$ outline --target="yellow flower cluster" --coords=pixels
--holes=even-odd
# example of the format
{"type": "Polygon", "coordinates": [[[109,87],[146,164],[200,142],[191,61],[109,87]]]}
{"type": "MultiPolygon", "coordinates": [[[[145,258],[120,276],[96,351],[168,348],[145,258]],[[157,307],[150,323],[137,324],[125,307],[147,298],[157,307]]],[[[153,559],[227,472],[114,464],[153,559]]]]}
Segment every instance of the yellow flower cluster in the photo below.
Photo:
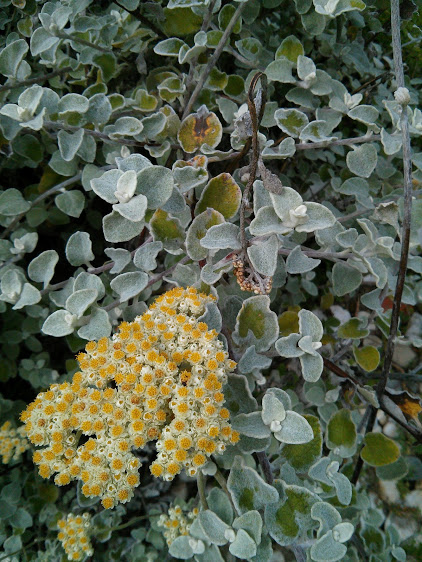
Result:
{"type": "Polygon", "coordinates": [[[180,506],[178,506],[169,508],[168,514],[162,514],[158,520],[157,525],[164,528],[163,534],[166,540],[168,546],[170,546],[173,541],[180,536],[189,534],[190,527],[194,519],[195,519],[199,512],[198,508],[195,508],[191,511],[185,514],[180,506]]]}
{"type": "Polygon", "coordinates": [[[60,530],[58,534],[58,539],[60,540],[69,560],[81,560],[86,556],[92,556],[94,551],[90,542],[91,526],[91,518],[88,512],[76,516],[70,513],[66,519],[62,519],[58,521],[58,526],[60,530]]]}
{"type": "Polygon", "coordinates": [[[227,444],[238,442],[239,434],[230,428],[228,410],[223,407],[224,397],[222,389],[228,374],[237,365],[229,359],[215,330],[209,330],[206,324],[197,320],[205,311],[205,307],[214,297],[199,293],[193,288],[176,288],[159,297],[147,312],[130,323],[123,322],[115,336],[86,344],[86,352],[77,355],[81,371],[75,373],[71,384],[52,385],[48,391],[40,394],[21,415],[31,442],[45,448],[35,452],[33,459],[44,478],[56,472],[55,483],[63,486],[75,478],[83,481],[82,493],[87,496],[101,496],[104,508],[111,508],[118,502],[129,502],[139,481],[138,470],[141,463],[131,450],[143,447],[146,442],[157,439],[157,460],[151,466],[152,475],[170,480],[184,468],[192,477],[212,453],[223,453],[227,444]]]}
{"type": "Polygon", "coordinates": [[[21,426],[17,429],[13,428],[10,421],[6,421],[0,428],[0,455],[2,458],[2,463],[7,464],[12,460],[18,460],[22,453],[26,451],[30,446],[30,444],[26,438],[26,433],[25,428],[21,426]]]}

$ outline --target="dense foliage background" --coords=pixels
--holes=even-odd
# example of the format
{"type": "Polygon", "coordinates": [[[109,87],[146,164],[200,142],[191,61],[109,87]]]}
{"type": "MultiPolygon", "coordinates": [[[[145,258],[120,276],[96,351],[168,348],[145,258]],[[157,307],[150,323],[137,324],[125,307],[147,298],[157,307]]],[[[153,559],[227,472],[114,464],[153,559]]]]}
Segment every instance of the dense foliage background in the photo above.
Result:
{"type": "MultiPolygon", "coordinates": [[[[146,561],[180,558],[208,561],[244,559],[263,562],[271,560],[356,561],[421,560],[422,470],[421,382],[422,312],[422,147],[422,113],[420,109],[421,16],[411,0],[400,2],[349,0],[122,0],[118,2],[0,0],[0,225],[1,332],[0,391],[0,560],[67,560],[66,552],[75,559],[146,561]],[[82,494],[82,480],[43,478],[40,449],[20,413],[53,383],[74,390],[91,368],[82,352],[89,341],[116,342],[136,318],[146,330],[160,329],[147,311],[158,296],[175,287],[193,287],[203,294],[187,313],[193,328],[208,330],[217,348],[227,351],[211,384],[218,409],[230,412],[231,445],[215,449],[209,441],[188,450],[200,467],[195,478],[182,471],[171,481],[154,468],[156,434],[132,452],[141,466],[133,499],[105,510],[99,496],[82,494]],[[228,356],[238,364],[233,374],[228,356]]],[[[179,338],[177,345],[189,351],[174,366],[174,380],[192,391],[205,378],[192,355],[192,340],[179,338]]],[[[42,446],[53,443],[58,387],[54,387],[42,446]]],[[[83,447],[96,432],[82,429],[71,437],[83,447]]],[[[165,344],[158,350],[169,358],[176,348],[165,344]]],[[[198,354],[205,366],[207,344],[200,344],[198,354]]],[[[108,380],[111,396],[123,381],[108,380]]],[[[175,416],[167,409],[162,415],[170,424],[175,416]]]]}

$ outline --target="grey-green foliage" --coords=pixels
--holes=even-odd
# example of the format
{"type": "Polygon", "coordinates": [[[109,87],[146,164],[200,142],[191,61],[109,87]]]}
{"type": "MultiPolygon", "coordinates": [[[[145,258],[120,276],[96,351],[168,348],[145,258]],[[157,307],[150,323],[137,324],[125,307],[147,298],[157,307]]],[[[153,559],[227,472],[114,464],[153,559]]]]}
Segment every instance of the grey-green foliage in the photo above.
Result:
{"type": "Polygon", "coordinates": [[[61,489],[35,475],[29,455],[0,472],[0,559],[60,560],[64,553],[57,538],[57,519],[73,510],[89,510],[95,514],[94,560],[159,560],[169,556],[201,562],[224,560],[229,556],[257,562],[271,561],[272,554],[317,561],[360,561],[363,549],[370,562],[422,559],[417,537],[421,495],[416,484],[422,477],[422,466],[403,425],[420,432],[420,360],[422,316],[422,205],[420,197],[422,165],[419,61],[422,56],[420,14],[412,14],[412,2],[403,3],[401,28],[406,87],[398,89],[391,43],[389,2],[366,4],[360,0],[231,0],[178,0],[99,2],[88,0],[2,0],[0,22],[0,139],[2,180],[0,190],[0,311],[4,320],[0,340],[0,421],[13,420],[38,391],[69,379],[78,367],[74,357],[88,341],[110,336],[122,321],[131,321],[172,286],[193,286],[216,297],[199,319],[218,332],[223,345],[238,365],[222,390],[239,441],[204,465],[205,488],[200,509],[188,532],[168,545],[157,522],[170,504],[189,509],[198,504],[194,485],[182,477],[171,485],[154,479],[144,470],[133,501],[109,512],[71,486],[61,489]],[[403,242],[403,111],[407,115],[412,145],[413,204],[408,262],[392,376],[381,401],[377,389],[390,323],[403,242]],[[363,433],[367,406],[389,409],[393,419],[380,411],[372,435],[383,434],[401,446],[398,461],[363,433]],[[256,114],[265,102],[255,145],[247,91],[257,70],[265,74],[254,90],[256,114]],[[352,478],[363,446],[363,468],[355,485],[352,478]],[[241,290],[242,280],[251,283],[256,293],[241,290]],[[136,514],[147,518],[130,526],[136,514]],[[233,28],[220,45],[227,27],[233,28]],[[114,527],[131,523],[119,532],[114,527]]]}

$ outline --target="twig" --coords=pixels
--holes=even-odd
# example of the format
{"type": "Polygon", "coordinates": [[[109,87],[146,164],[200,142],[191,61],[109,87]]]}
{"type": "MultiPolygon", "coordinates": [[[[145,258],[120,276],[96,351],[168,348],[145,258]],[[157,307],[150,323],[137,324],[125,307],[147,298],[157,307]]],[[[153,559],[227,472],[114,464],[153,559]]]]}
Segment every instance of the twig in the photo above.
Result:
{"type": "Polygon", "coordinates": [[[73,69],[69,66],[68,66],[61,69],[53,71],[53,72],[35,77],[30,79],[18,82],[6,84],[0,86],[0,93],[22,87],[25,87],[40,83],[55,77],[56,76],[70,72],[73,69]]]}
{"type": "MultiPolygon", "coordinates": [[[[131,139],[123,138],[119,139],[111,138],[108,134],[93,130],[81,127],[66,124],[47,120],[43,122],[43,127],[58,130],[63,130],[73,132],[83,130],[85,134],[89,135],[96,138],[109,142],[120,144],[127,146],[137,146],[142,147],[147,144],[152,145],[156,143],[150,142],[144,142],[136,141],[131,139]]],[[[20,124],[24,127],[24,123],[20,124]]]]}
{"type": "MultiPolygon", "coordinates": [[[[128,527],[139,521],[151,518],[149,514],[146,515],[140,516],[134,518],[123,524],[113,527],[109,528],[109,531],[113,532],[119,530],[121,530],[128,527]]],[[[95,532],[94,530],[94,534],[95,536],[95,532]]]]}
{"type": "Polygon", "coordinates": [[[158,27],[145,16],[139,12],[131,11],[119,2],[117,0],[113,0],[114,3],[131,15],[137,19],[144,25],[149,28],[159,37],[165,37],[164,33],[158,29],[158,27]]]}
{"type": "MultiPolygon", "coordinates": [[[[198,53],[190,62],[190,66],[187,78],[186,79],[186,91],[183,98],[183,106],[186,107],[189,98],[192,85],[194,72],[197,65],[200,53],[198,53]]],[[[212,18],[213,10],[217,0],[211,0],[208,9],[201,26],[201,31],[207,31],[209,25],[212,18]]]]}
{"type": "Polygon", "coordinates": [[[200,501],[202,506],[203,510],[207,510],[209,508],[208,507],[205,490],[205,477],[202,471],[199,468],[197,475],[197,484],[200,501]]]}
{"type": "Polygon", "coordinates": [[[211,71],[217,62],[224,48],[225,44],[235,25],[246,5],[246,2],[241,2],[232,17],[220,40],[214,53],[201,75],[195,88],[184,110],[182,118],[183,119],[190,113],[193,106],[203,87],[203,86],[211,71]]]}
{"type": "MultiPolygon", "coordinates": [[[[345,253],[341,252],[324,252],[310,249],[306,248],[302,249],[301,247],[301,251],[307,256],[313,258],[322,259],[326,259],[335,262],[346,260],[352,257],[356,257],[355,254],[348,252],[345,253]]],[[[294,250],[290,249],[282,248],[277,251],[281,255],[287,256],[294,250]]]]}
{"type": "Polygon", "coordinates": [[[239,212],[240,228],[240,237],[243,255],[243,259],[247,260],[247,243],[245,229],[245,210],[249,203],[249,195],[256,177],[259,156],[258,133],[259,124],[262,118],[263,112],[263,107],[265,106],[264,93],[260,109],[259,117],[257,116],[254,95],[254,91],[257,83],[260,78],[262,79],[266,76],[262,73],[258,71],[254,76],[251,82],[248,93],[248,107],[252,125],[252,135],[251,139],[252,145],[252,151],[251,162],[249,170],[249,177],[243,193],[239,212]]]}
{"type": "MultiPolygon", "coordinates": [[[[402,104],[402,109],[400,120],[403,142],[404,209],[401,239],[401,251],[397,281],[394,297],[389,334],[385,348],[385,355],[383,367],[383,375],[377,386],[377,395],[381,402],[387,383],[392,361],[399,320],[401,303],[406,273],[409,249],[411,218],[412,196],[411,153],[410,139],[407,109],[407,104],[402,104]]],[[[391,0],[391,20],[393,51],[397,87],[404,88],[404,78],[400,31],[400,0],[391,0]]]]}
{"type": "Polygon", "coordinates": [[[262,469],[265,479],[268,484],[272,485],[273,481],[273,475],[270,462],[269,461],[268,457],[264,450],[260,452],[256,452],[256,456],[262,469]]]}
{"type": "Polygon", "coordinates": [[[238,510],[237,510],[230,493],[228,489],[226,480],[221,472],[217,468],[215,475],[214,473],[214,477],[222,489],[226,494],[235,512],[239,514],[238,510]]]}
{"type": "Polygon", "coordinates": [[[15,227],[26,214],[30,210],[43,200],[51,195],[76,183],[81,179],[81,173],[79,173],[74,176],[58,184],[50,189],[46,191],[35,199],[31,204],[30,208],[25,212],[21,213],[15,217],[9,225],[3,232],[0,236],[0,239],[4,239],[15,227]]]}
{"type": "Polygon", "coordinates": [[[339,139],[332,141],[327,141],[304,143],[299,143],[295,145],[296,150],[301,150],[314,149],[325,148],[331,146],[348,145],[352,145],[367,142],[373,142],[381,140],[381,135],[373,135],[369,136],[365,135],[360,137],[341,139],[339,139]]]}
{"type": "Polygon", "coordinates": [[[70,35],[67,34],[63,32],[56,32],[55,35],[57,37],[65,40],[69,40],[90,47],[103,53],[110,53],[113,51],[105,48],[90,42],[90,41],[70,35]]]}
{"type": "MultiPolygon", "coordinates": [[[[96,268],[88,268],[87,273],[96,275],[102,273],[109,270],[113,268],[115,264],[115,261],[111,260],[96,268]]],[[[61,288],[65,287],[71,278],[71,277],[63,281],[55,284],[49,285],[44,289],[39,292],[43,295],[49,292],[61,289],[61,288]]],[[[137,250],[140,249],[144,245],[152,241],[152,237],[150,236],[139,246],[133,250],[130,255],[132,259],[137,250]]]]}

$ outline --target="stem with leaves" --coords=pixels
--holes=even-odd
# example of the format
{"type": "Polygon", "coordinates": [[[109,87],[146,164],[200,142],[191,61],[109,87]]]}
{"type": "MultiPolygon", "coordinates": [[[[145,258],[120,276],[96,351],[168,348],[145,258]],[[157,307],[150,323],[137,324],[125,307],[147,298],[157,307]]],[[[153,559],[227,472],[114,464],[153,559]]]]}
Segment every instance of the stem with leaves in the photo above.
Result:
{"type": "Polygon", "coordinates": [[[245,2],[241,2],[233,15],[220,40],[213,55],[210,59],[207,65],[203,71],[191,96],[184,110],[182,118],[183,120],[191,111],[193,106],[203,87],[203,86],[211,71],[217,62],[233,29],[240,16],[245,8],[246,4],[245,2]]]}

